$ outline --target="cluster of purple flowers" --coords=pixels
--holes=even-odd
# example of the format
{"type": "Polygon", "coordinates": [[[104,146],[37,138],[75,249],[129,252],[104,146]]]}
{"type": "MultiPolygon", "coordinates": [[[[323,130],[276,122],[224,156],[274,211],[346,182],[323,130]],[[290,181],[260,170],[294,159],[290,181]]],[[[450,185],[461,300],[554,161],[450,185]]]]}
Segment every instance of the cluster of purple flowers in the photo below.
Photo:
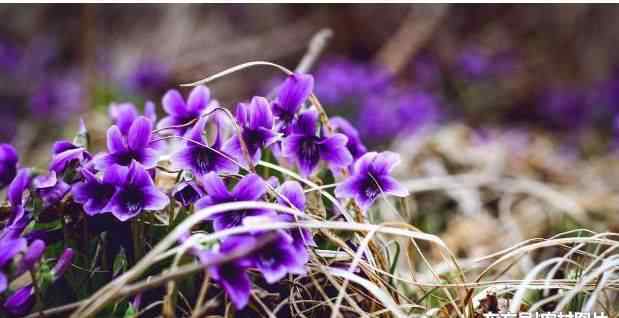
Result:
{"type": "MultiPolygon", "coordinates": [[[[41,257],[46,242],[19,238],[28,225],[47,211],[73,202],[81,206],[86,218],[107,214],[120,223],[139,219],[141,214],[165,210],[174,201],[189,211],[228,202],[272,200],[303,212],[305,208],[305,195],[303,187],[299,182],[272,177],[266,180],[252,170],[263,160],[270,160],[297,170],[302,177],[313,177],[324,168],[343,181],[335,187],[335,195],[342,199],[351,198],[365,211],[382,195],[407,196],[407,191],[390,175],[399,158],[396,154],[367,152],[356,129],[343,118],[335,117],[325,123],[319,114],[319,110],[308,102],[314,86],[314,77],[304,74],[291,74],[279,87],[273,99],[257,96],[238,104],[233,118],[224,120],[216,115],[221,111],[205,86],[195,87],[186,99],[176,90],[169,90],[162,99],[162,108],[166,115],[158,121],[155,103],[147,102],[142,115],[135,105],[128,103],[110,105],[109,113],[113,125],[107,129],[106,151],[90,154],[88,132],[83,122],[75,141],[62,140],[54,143],[51,160],[47,172],[37,173],[30,169],[19,169],[17,153],[10,145],[0,147],[0,186],[10,184],[8,194],[12,216],[5,226],[0,257],[0,269],[21,252],[25,252],[18,267],[22,271],[30,269],[41,257]],[[159,185],[157,180],[172,172],[178,172],[177,182],[172,189],[159,185]]],[[[231,301],[240,309],[247,304],[252,286],[248,269],[256,269],[268,284],[276,283],[288,274],[305,274],[305,265],[310,257],[308,247],[315,244],[311,233],[307,229],[296,228],[285,230],[254,232],[226,237],[214,251],[196,251],[196,256],[205,261],[223,257],[248,246],[260,246],[247,255],[209,268],[211,275],[226,291],[231,301]]],[[[215,232],[260,221],[292,222],[296,219],[291,215],[263,209],[248,209],[215,214],[205,220],[215,232]]],[[[33,295],[34,290],[31,286],[24,291],[18,290],[7,298],[7,309],[26,302],[13,298],[33,295]]],[[[52,270],[57,277],[63,272],[74,253],[69,249],[52,270]]],[[[8,281],[2,274],[0,283],[8,281]]]]}
{"type": "Polygon", "coordinates": [[[47,264],[48,260],[43,257],[47,246],[45,240],[39,239],[45,235],[39,231],[26,229],[34,220],[33,202],[38,199],[50,200],[67,189],[53,186],[58,183],[54,175],[33,177],[32,170],[25,168],[19,168],[17,153],[13,147],[3,143],[0,147],[0,190],[8,185],[7,195],[10,206],[10,215],[0,233],[0,295],[7,295],[1,298],[0,312],[4,311],[13,315],[22,315],[30,311],[34,303],[36,290],[43,291],[60,278],[69,266],[74,254],[73,250],[68,248],[62,253],[51,270],[39,264],[47,264]],[[11,282],[29,272],[42,279],[32,281],[24,286],[13,287],[11,282]]]}

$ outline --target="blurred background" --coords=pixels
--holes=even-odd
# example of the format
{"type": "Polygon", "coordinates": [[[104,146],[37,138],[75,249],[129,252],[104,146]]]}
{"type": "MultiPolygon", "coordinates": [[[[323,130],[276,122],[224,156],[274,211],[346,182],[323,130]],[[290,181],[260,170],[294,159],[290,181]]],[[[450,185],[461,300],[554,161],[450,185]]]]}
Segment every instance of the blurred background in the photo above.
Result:
{"type": "MultiPolygon", "coordinates": [[[[103,148],[105,131],[110,124],[107,107],[112,103],[130,102],[141,108],[146,101],[153,101],[162,115],[161,98],[166,90],[210,75],[237,64],[257,60],[273,61],[294,70],[301,61],[314,34],[326,27],[334,33],[308,71],[315,76],[315,92],[330,116],[343,116],[355,126],[369,149],[391,149],[402,154],[403,162],[397,173],[414,195],[400,206],[400,212],[375,215],[376,220],[404,219],[424,231],[438,233],[460,255],[483,255],[527,238],[545,236],[581,227],[599,230],[619,230],[619,154],[619,7],[607,5],[482,5],[179,5],[0,5],[0,142],[10,142],[20,150],[22,164],[45,167],[50,157],[51,143],[61,137],[73,137],[82,117],[95,140],[95,152],[103,148]],[[480,237],[480,224],[487,231],[480,237]]],[[[281,80],[281,74],[269,68],[254,68],[228,76],[209,85],[211,95],[228,108],[257,94],[267,95],[281,80]]]]}
{"type": "MultiPolygon", "coordinates": [[[[109,103],[131,101],[141,106],[146,99],[158,103],[165,90],[206,76],[236,64],[253,60],[269,60],[294,68],[302,57],[313,34],[325,27],[332,28],[334,35],[310,70],[317,77],[316,92],[330,114],[342,115],[352,121],[369,144],[376,146],[386,145],[401,131],[413,132],[428,123],[464,122],[475,127],[484,125],[523,126],[557,132],[564,142],[582,146],[583,138],[588,138],[586,146],[596,151],[606,151],[613,143],[615,115],[619,110],[618,36],[619,7],[598,5],[533,6],[342,5],[0,5],[0,141],[14,143],[23,151],[30,151],[39,145],[75,129],[78,117],[105,113],[109,103]]],[[[278,74],[269,69],[260,68],[229,77],[212,85],[212,93],[223,105],[232,105],[274,85],[278,74]]]]}

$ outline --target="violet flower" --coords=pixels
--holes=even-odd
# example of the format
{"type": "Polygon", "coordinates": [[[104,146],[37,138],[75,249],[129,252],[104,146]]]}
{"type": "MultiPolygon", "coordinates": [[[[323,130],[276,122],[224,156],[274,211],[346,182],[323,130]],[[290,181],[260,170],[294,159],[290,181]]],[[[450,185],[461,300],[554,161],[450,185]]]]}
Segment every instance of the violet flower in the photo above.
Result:
{"type": "Polygon", "coordinates": [[[392,169],[399,163],[400,159],[398,154],[387,151],[381,153],[369,152],[364,155],[355,162],[352,175],[336,187],[335,192],[336,197],[343,198],[353,198],[363,210],[367,210],[378,197],[385,194],[403,197],[408,196],[408,190],[401,185],[397,180],[390,176],[392,169]]]}
{"type": "MultiPolygon", "coordinates": [[[[181,126],[199,118],[207,108],[210,98],[210,93],[207,87],[203,86],[196,86],[190,93],[186,102],[177,90],[169,90],[164,96],[162,102],[164,110],[169,116],[162,118],[157,125],[158,129],[174,126],[181,126]]],[[[189,127],[180,127],[172,129],[179,135],[184,135],[187,130],[189,130],[189,127]]]]}
{"type": "Polygon", "coordinates": [[[59,258],[54,266],[51,271],[53,276],[53,280],[55,281],[59,279],[71,265],[71,263],[75,253],[74,252],[71,248],[66,248],[59,258]]]}
{"type": "MultiPolygon", "coordinates": [[[[227,202],[244,201],[253,201],[258,200],[265,194],[266,190],[264,182],[258,175],[252,174],[243,177],[235,186],[232,192],[228,190],[223,180],[216,173],[210,173],[199,179],[208,195],[197,201],[195,206],[199,209],[218,204],[227,202]]],[[[208,219],[213,221],[213,228],[217,231],[241,225],[244,218],[250,216],[272,215],[273,211],[260,209],[248,209],[246,210],[230,211],[211,215],[208,219]]]]}
{"type": "Polygon", "coordinates": [[[13,315],[20,316],[24,315],[29,312],[34,304],[34,291],[35,293],[34,285],[30,284],[19,289],[9,296],[3,304],[3,308],[8,312],[13,315]]]}
{"type": "MultiPolygon", "coordinates": [[[[287,181],[278,188],[279,195],[277,199],[279,204],[296,208],[300,212],[304,212],[305,208],[305,194],[300,184],[295,181],[287,181]]],[[[292,245],[298,258],[305,264],[309,259],[306,246],[316,246],[311,233],[308,229],[302,228],[294,229],[289,231],[290,235],[292,238],[292,245]]],[[[279,217],[289,222],[295,221],[295,216],[288,214],[284,214],[279,217]]]]}
{"type": "Polygon", "coordinates": [[[329,121],[334,129],[339,132],[345,135],[348,139],[346,146],[349,151],[355,160],[357,159],[367,152],[367,148],[365,146],[362,142],[359,133],[355,127],[351,123],[345,119],[341,117],[331,117],[329,121]]]}
{"type": "Polygon", "coordinates": [[[166,65],[153,60],[144,60],[137,64],[136,66],[129,75],[126,81],[129,89],[138,92],[152,92],[161,89],[168,81],[170,74],[169,69],[166,65]]]}
{"type": "Polygon", "coordinates": [[[61,201],[64,197],[70,190],[71,186],[66,183],[62,180],[58,178],[55,171],[51,171],[48,175],[42,175],[38,176],[33,179],[33,185],[36,192],[43,201],[46,206],[50,206],[55,204],[61,201]]]}
{"type": "MultiPolygon", "coordinates": [[[[130,103],[121,103],[119,104],[111,104],[108,111],[109,116],[114,124],[118,126],[121,132],[125,136],[127,136],[130,128],[134,121],[140,117],[139,112],[134,104],[130,103]]],[[[151,122],[155,122],[157,118],[154,103],[147,101],[144,107],[144,116],[148,118],[151,122]]]]}
{"type": "Polygon", "coordinates": [[[66,77],[47,80],[36,89],[31,98],[30,103],[31,113],[43,120],[49,120],[51,117],[57,120],[65,121],[73,114],[78,113],[83,105],[81,103],[83,91],[78,80],[69,76],[66,77]]]}
{"type": "MultiPolygon", "coordinates": [[[[235,116],[242,129],[242,138],[247,148],[251,162],[257,162],[261,156],[261,148],[271,145],[275,140],[277,135],[273,130],[273,116],[269,102],[263,97],[252,97],[251,103],[238,103],[235,116]]],[[[245,162],[241,145],[238,136],[233,136],[223,147],[224,151],[230,154],[239,161],[245,162]]]]}
{"type": "Polygon", "coordinates": [[[84,178],[82,182],[77,183],[73,186],[72,191],[75,202],[82,204],[84,212],[88,215],[93,216],[102,212],[109,202],[115,192],[116,188],[113,182],[114,171],[109,169],[105,173],[103,179],[99,180],[95,174],[86,169],[82,169],[81,173],[84,178]]]}
{"type": "Polygon", "coordinates": [[[24,217],[25,210],[23,205],[25,200],[24,194],[30,185],[31,181],[31,173],[30,169],[24,168],[19,169],[16,176],[8,187],[7,194],[8,201],[11,203],[12,215],[10,219],[10,223],[15,221],[20,220],[24,217]]]}
{"type": "Polygon", "coordinates": [[[15,149],[12,145],[8,144],[0,144],[0,189],[1,189],[8,185],[13,179],[16,176],[17,172],[18,155],[15,149]]]}
{"type": "Polygon", "coordinates": [[[195,181],[185,181],[180,183],[176,186],[172,192],[172,196],[179,202],[181,203],[183,207],[188,207],[199,199],[204,195],[204,191],[199,187],[195,181]]]}
{"type": "Polygon", "coordinates": [[[203,135],[207,119],[202,117],[195,126],[185,136],[191,140],[186,141],[184,147],[174,154],[171,159],[173,169],[185,169],[190,171],[196,176],[202,176],[210,172],[227,173],[237,173],[238,167],[234,162],[230,160],[231,155],[225,153],[222,148],[221,136],[221,132],[218,131],[213,144],[208,147],[204,147],[209,145],[203,135]]]}
{"type": "MultiPolygon", "coordinates": [[[[254,264],[262,274],[269,285],[275,283],[284,277],[287,273],[296,274],[305,274],[305,269],[304,265],[308,258],[306,250],[300,251],[293,246],[293,238],[287,233],[283,231],[276,231],[275,238],[262,247],[258,250],[251,254],[251,258],[254,264]]],[[[269,232],[266,235],[273,233],[269,232]]]]}
{"type": "Polygon", "coordinates": [[[158,160],[157,151],[150,145],[152,129],[152,122],[142,115],[131,124],[126,140],[125,140],[119,127],[115,125],[109,128],[107,132],[107,143],[108,153],[99,156],[96,160],[96,166],[98,170],[103,170],[113,165],[129,166],[134,159],[148,169],[155,167],[158,160]]]}
{"type": "MultiPolygon", "coordinates": [[[[242,257],[220,264],[213,265],[208,268],[211,277],[223,287],[230,299],[237,309],[242,309],[247,305],[251,290],[251,282],[246,271],[253,263],[247,258],[242,257]]],[[[228,254],[237,253],[241,250],[256,245],[256,240],[252,236],[246,235],[232,236],[227,238],[220,244],[217,252],[207,252],[199,254],[200,258],[203,262],[210,261],[223,257],[228,254]]]]}
{"type": "Polygon", "coordinates": [[[115,217],[121,221],[125,221],[136,216],[145,210],[160,210],[166,207],[169,203],[169,198],[154,185],[153,181],[148,173],[140,163],[133,161],[128,168],[117,165],[111,166],[106,170],[106,177],[116,188],[115,192],[102,212],[111,212],[115,217]]]}
{"type": "Polygon", "coordinates": [[[290,135],[284,139],[283,146],[283,152],[284,156],[290,158],[296,162],[302,175],[305,176],[312,174],[318,165],[320,160],[324,160],[333,168],[347,167],[353,159],[351,154],[346,147],[348,139],[344,134],[337,133],[329,137],[323,136],[317,134],[317,128],[318,113],[314,110],[310,110],[302,113],[294,124],[290,135]]]}
{"type": "Polygon", "coordinates": [[[54,143],[53,148],[53,156],[48,169],[59,174],[63,173],[68,167],[75,166],[88,162],[92,157],[88,151],[84,147],[80,147],[66,140],[61,140],[54,143]]]}
{"type": "Polygon", "coordinates": [[[281,131],[287,131],[288,127],[292,122],[295,116],[301,108],[304,103],[312,92],[314,84],[314,80],[312,75],[295,73],[296,74],[289,75],[284,82],[279,88],[277,98],[272,104],[273,110],[273,114],[278,117],[281,124],[281,131]]]}
{"type": "Polygon", "coordinates": [[[31,243],[26,252],[22,258],[16,270],[15,277],[17,277],[22,274],[34,268],[35,264],[40,261],[45,251],[46,245],[42,240],[36,240],[31,243]]]}

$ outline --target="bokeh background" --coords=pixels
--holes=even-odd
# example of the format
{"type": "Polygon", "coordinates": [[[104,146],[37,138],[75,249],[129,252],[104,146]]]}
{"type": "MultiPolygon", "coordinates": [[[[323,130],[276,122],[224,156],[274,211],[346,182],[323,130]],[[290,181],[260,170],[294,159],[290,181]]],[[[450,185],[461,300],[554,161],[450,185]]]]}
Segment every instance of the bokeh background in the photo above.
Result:
{"type": "MultiPolygon", "coordinates": [[[[428,123],[464,122],[475,127],[490,125],[543,129],[557,134],[566,143],[604,152],[613,146],[615,116],[619,109],[618,37],[619,7],[600,5],[497,6],[387,5],[193,5],[0,5],[0,141],[15,143],[22,152],[35,151],[51,140],[74,130],[80,116],[92,121],[112,102],[131,101],[141,106],[146,99],[158,103],[165,90],[206,76],[236,64],[253,60],[269,60],[294,68],[302,57],[313,34],[326,26],[335,33],[310,71],[316,76],[316,91],[329,113],[349,117],[371,146],[387,146],[401,131],[413,132],[428,123]]],[[[274,70],[262,68],[231,76],[210,86],[212,93],[223,105],[233,105],[257,93],[266,93],[278,75],[274,70]]]]}

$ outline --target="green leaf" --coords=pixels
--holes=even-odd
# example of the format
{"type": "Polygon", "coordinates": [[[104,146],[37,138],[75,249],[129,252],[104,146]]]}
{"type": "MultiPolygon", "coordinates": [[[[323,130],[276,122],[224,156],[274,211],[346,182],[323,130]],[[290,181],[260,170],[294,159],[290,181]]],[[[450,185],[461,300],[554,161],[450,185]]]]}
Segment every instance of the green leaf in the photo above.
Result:
{"type": "Polygon", "coordinates": [[[113,276],[115,277],[119,274],[126,271],[127,269],[128,263],[126,254],[124,248],[121,248],[120,252],[117,254],[114,260],[113,267],[113,276]]]}

